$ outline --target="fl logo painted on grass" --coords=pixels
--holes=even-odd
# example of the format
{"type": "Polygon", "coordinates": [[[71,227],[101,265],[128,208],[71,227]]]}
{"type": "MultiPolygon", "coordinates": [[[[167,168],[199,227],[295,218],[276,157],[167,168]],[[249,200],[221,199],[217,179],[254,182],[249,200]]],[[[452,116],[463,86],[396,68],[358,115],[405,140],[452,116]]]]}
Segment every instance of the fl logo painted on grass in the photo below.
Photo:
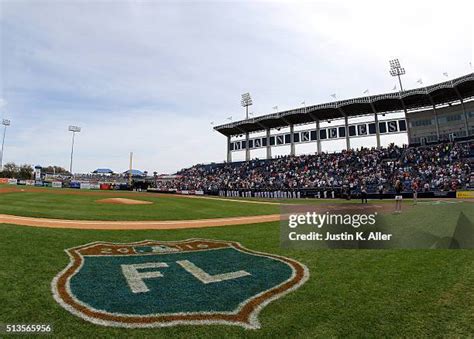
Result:
{"type": "Polygon", "coordinates": [[[103,242],[95,242],[66,250],[71,260],[68,266],[52,280],[52,289],[55,300],[68,311],[95,324],[130,328],[171,326],[181,324],[216,324],[239,325],[249,329],[259,328],[258,313],[270,302],[296,289],[308,279],[309,274],[306,267],[293,259],[249,250],[235,242],[199,239],[190,239],[176,242],[150,241],[123,244],[103,242]]]}

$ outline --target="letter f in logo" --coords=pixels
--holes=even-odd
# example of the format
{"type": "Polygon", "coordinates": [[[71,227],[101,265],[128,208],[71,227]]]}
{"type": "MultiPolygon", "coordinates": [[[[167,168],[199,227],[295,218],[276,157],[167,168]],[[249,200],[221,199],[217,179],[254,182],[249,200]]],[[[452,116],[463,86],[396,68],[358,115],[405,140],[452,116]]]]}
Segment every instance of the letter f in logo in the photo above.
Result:
{"type": "Polygon", "coordinates": [[[133,293],[141,293],[148,292],[149,289],[144,282],[143,279],[147,279],[154,278],[163,277],[163,274],[159,271],[138,272],[138,268],[139,269],[162,268],[169,267],[168,264],[162,262],[154,263],[149,263],[137,264],[125,265],[121,265],[122,271],[130,288],[133,293]]]}

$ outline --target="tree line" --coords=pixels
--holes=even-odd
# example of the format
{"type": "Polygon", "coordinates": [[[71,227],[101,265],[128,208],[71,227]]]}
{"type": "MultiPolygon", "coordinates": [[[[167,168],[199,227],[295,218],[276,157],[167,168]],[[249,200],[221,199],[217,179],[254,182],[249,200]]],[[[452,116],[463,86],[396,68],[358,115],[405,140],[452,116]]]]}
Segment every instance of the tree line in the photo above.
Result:
{"type": "MultiPolygon", "coordinates": [[[[2,171],[0,171],[0,178],[13,178],[21,180],[29,180],[34,178],[34,170],[33,166],[28,164],[18,165],[12,162],[11,162],[4,165],[2,171]]],[[[68,176],[69,172],[63,168],[59,166],[48,166],[42,168],[42,173],[55,174],[64,174],[68,176]]]]}

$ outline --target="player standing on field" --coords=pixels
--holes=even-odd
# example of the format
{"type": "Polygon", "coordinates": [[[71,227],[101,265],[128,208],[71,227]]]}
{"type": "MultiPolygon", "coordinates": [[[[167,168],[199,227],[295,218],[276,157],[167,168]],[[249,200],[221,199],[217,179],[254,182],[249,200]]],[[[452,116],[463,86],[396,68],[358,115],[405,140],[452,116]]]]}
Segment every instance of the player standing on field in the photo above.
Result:
{"type": "Polygon", "coordinates": [[[414,179],[412,183],[413,197],[413,204],[416,205],[417,205],[417,198],[418,190],[419,188],[418,183],[416,179],[414,179]]]}
{"type": "Polygon", "coordinates": [[[396,191],[395,198],[396,204],[395,209],[395,213],[401,213],[401,208],[402,200],[403,198],[401,194],[402,190],[402,184],[400,180],[398,178],[395,183],[395,193],[396,191]]]}
{"type": "Polygon", "coordinates": [[[362,184],[361,189],[361,197],[362,203],[366,203],[366,204],[368,203],[367,196],[367,188],[365,184],[362,184]]]}

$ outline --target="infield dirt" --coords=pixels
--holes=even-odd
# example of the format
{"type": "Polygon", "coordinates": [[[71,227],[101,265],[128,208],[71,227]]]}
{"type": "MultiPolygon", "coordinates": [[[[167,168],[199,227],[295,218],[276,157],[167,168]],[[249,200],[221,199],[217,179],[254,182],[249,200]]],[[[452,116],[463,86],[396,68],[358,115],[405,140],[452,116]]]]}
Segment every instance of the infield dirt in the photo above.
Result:
{"type": "Polygon", "coordinates": [[[148,201],[131,199],[125,198],[110,198],[106,199],[96,200],[97,203],[103,203],[116,204],[133,205],[152,204],[152,202],[148,201]]]}

